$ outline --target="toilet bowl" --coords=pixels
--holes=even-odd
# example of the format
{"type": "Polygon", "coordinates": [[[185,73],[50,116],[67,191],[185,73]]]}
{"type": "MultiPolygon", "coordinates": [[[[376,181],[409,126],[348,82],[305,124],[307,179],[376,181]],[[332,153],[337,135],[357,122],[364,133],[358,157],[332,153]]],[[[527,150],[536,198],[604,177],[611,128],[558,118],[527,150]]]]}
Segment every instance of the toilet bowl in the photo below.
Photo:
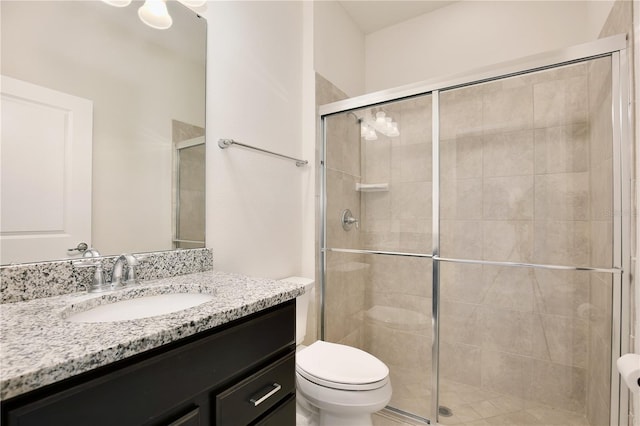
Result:
{"type": "Polygon", "coordinates": [[[372,355],[359,349],[344,345],[322,341],[316,341],[307,347],[301,346],[306,330],[307,311],[313,288],[313,280],[297,277],[293,277],[282,280],[306,284],[306,292],[296,299],[297,332],[296,341],[297,346],[296,358],[297,418],[310,425],[331,426],[372,426],[371,414],[384,408],[391,399],[392,391],[387,365],[372,355]]]}
{"type": "Polygon", "coordinates": [[[343,345],[322,341],[317,341],[297,353],[296,362],[296,385],[299,397],[318,410],[320,426],[364,426],[371,425],[371,414],[384,408],[391,399],[392,390],[389,378],[389,371],[385,364],[373,356],[359,349],[343,345]]]}

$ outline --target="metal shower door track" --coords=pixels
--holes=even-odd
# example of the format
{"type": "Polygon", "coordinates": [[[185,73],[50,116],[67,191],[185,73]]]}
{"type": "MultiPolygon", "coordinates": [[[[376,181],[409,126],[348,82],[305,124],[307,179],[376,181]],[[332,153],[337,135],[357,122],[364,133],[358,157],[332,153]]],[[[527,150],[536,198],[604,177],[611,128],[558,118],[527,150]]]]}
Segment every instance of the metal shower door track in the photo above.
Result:
{"type": "Polygon", "coordinates": [[[318,109],[318,113],[321,117],[379,104],[428,93],[437,90],[442,91],[490,81],[546,69],[608,55],[614,52],[626,49],[627,45],[626,35],[622,34],[567,48],[530,56],[520,59],[503,63],[496,66],[485,67],[451,77],[433,79],[367,94],[340,101],[322,105],[318,109]]]}

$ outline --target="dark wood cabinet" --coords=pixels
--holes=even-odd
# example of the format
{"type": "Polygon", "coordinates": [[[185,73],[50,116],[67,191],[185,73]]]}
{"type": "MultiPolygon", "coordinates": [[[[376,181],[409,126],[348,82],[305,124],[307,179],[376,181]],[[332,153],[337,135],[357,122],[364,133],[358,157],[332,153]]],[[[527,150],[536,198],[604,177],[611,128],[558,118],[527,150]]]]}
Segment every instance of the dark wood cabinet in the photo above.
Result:
{"type": "Polygon", "coordinates": [[[122,426],[127,425],[171,425],[175,426],[216,425],[238,426],[252,424],[295,425],[295,303],[290,301],[276,307],[172,343],[162,347],[9,400],[2,403],[2,423],[9,426],[62,425],[122,426]]]}

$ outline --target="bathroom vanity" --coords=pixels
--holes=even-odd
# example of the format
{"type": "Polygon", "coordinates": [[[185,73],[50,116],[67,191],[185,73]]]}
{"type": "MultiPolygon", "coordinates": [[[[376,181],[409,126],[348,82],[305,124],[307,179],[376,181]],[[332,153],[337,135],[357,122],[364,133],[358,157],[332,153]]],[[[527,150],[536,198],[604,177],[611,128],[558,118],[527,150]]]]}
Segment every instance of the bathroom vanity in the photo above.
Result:
{"type": "Polygon", "coordinates": [[[190,285],[198,291],[209,290],[216,296],[213,300],[177,313],[135,320],[107,323],[70,323],[65,318],[70,308],[105,296],[76,294],[2,305],[0,348],[2,380],[2,424],[11,425],[249,425],[295,425],[295,297],[304,291],[303,286],[209,271],[161,280],[140,287],[137,291],[167,291],[168,287],[183,290],[190,285]]]}

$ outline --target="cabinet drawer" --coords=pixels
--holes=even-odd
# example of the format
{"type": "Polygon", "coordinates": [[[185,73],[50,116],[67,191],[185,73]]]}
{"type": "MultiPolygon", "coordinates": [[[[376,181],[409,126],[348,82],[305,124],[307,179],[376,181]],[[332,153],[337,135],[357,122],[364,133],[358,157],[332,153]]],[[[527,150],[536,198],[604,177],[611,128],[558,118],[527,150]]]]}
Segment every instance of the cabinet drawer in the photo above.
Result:
{"type": "Polygon", "coordinates": [[[261,415],[265,413],[283,399],[295,393],[295,351],[271,364],[216,396],[216,425],[246,425],[261,415]]]}

